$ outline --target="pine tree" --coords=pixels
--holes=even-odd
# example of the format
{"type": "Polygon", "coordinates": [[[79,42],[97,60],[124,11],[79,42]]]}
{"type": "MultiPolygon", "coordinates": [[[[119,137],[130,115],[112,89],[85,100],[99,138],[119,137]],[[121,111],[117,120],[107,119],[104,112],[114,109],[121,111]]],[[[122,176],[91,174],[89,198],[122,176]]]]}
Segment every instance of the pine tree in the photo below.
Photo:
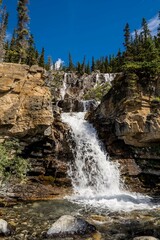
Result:
{"type": "Polygon", "coordinates": [[[8,62],[10,62],[17,63],[19,59],[18,56],[19,58],[17,50],[17,43],[16,34],[16,30],[14,30],[13,33],[11,40],[10,45],[6,54],[7,54],[8,58],[8,62]]]}
{"type": "Polygon", "coordinates": [[[28,0],[19,0],[18,3],[17,11],[18,13],[18,19],[17,34],[17,43],[18,61],[20,63],[24,63],[27,57],[28,42],[29,36],[29,32],[28,25],[29,21],[28,10],[27,3],[28,5],[28,0]]]}
{"type": "MultiPolygon", "coordinates": [[[[6,33],[8,22],[8,14],[6,10],[6,7],[5,7],[1,9],[0,10],[0,21],[1,19],[0,24],[0,62],[3,62],[5,57],[5,41],[6,33]]],[[[0,3],[1,4],[2,4],[2,0],[0,3]]]]}
{"type": "Polygon", "coordinates": [[[45,55],[45,51],[43,47],[41,53],[41,54],[39,58],[38,65],[44,68],[45,66],[45,61],[44,57],[45,55]]]}
{"type": "Polygon", "coordinates": [[[32,34],[31,34],[28,41],[28,49],[26,51],[27,56],[26,58],[26,62],[24,62],[30,66],[35,65],[33,64],[37,64],[37,58],[36,53],[37,55],[34,41],[34,38],[32,34]]]}
{"type": "Polygon", "coordinates": [[[86,56],[84,56],[82,64],[82,73],[85,73],[86,65],[86,56]]]}
{"type": "Polygon", "coordinates": [[[72,57],[70,53],[69,54],[69,61],[68,70],[70,71],[74,71],[75,69],[72,59],[72,57]]]}
{"type": "Polygon", "coordinates": [[[130,28],[128,22],[125,26],[124,31],[124,45],[126,49],[127,52],[129,50],[130,42],[130,28]]]}
{"type": "Polygon", "coordinates": [[[159,44],[160,44],[160,12],[159,10],[158,16],[159,24],[157,30],[157,36],[159,44]]]}
{"type": "Polygon", "coordinates": [[[88,63],[85,70],[86,73],[89,74],[91,73],[90,67],[90,63],[88,61],[88,63]]]}
{"type": "Polygon", "coordinates": [[[142,33],[141,31],[142,41],[145,42],[146,42],[147,38],[151,37],[150,30],[149,30],[147,22],[145,18],[143,18],[142,21],[142,33]]]}
{"type": "Polygon", "coordinates": [[[93,73],[95,70],[95,62],[94,57],[92,57],[92,61],[91,70],[93,73]]]}
{"type": "Polygon", "coordinates": [[[46,64],[45,69],[48,71],[52,69],[53,67],[53,62],[51,57],[49,56],[46,64]]]}
{"type": "Polygon", "coordinates": [[[82,66],[80,62],[78,62],[77,65],[76,69],[77,73],[77,74],[82,75],[82,66]]]}

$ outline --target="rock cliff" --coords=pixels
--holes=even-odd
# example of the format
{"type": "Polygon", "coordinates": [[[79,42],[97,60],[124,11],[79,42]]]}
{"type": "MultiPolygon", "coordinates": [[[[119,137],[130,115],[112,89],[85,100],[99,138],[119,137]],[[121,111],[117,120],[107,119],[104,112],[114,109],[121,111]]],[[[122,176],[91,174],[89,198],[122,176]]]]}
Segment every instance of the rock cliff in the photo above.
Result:
{"type": "MultiPolygon", "coordinates": [[[[52,97],[49,88],[45,85],[46,75],[44,69],[37,66],[30,67],[26,65],[4,63],[0,65],[0,104],[1,108],[0,121],[0,141],[2,142],[8,139],[19,139],[22,150],[22,156],[30,162],[31,167],[28,173],[28,178],[27,183],[23,184],[18,183],[11,184],[6,191],[4,186],[4,192],[7,191],[7,195],[15,198],[24,199],[43,198],[50,197],[59,193],[62,189],[59,191],[57,187],[65,186],[69,186],[70,182],[67,176],[67,164],[65,158],[65,153],[70,154],[67,148],[68,147],[64,137],[67,127],[61,122],[59,110],[52,108],[52,97]]],[[[3,191],[1,191],[1,195],[3,195],[3,191]]]]}
{"type": "Polygon", "coordinates": [[[140,191],[158,193],[160,189],[160,97],[160,77],[149,78],[136,75],[133,73],[131,74],[123,74],[119,76],[113,81],[113,85],[109,92],[104,96],[100,105],[95,111],[89,114],[88,119],[93,123],[113,160],[119,161],[121,168],[122,176],[123,174],[125,180],[133,190],[140,191]]]}

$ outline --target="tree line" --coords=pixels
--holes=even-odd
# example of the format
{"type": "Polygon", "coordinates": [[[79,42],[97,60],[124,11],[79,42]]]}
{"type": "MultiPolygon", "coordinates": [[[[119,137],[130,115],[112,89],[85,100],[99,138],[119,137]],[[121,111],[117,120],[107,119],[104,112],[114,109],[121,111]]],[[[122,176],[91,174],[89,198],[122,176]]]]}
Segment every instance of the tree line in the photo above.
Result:
{"type": "Polygon", "coordinates": [[[11,39],[12,40],[6,40],[6,34],[8,23],[8,18],[9,16],[5,5],[4,7],[3,4],[2,0],[0,0],[0,62],[8,62],[26,64],[30,66],[36,64],[37,64],[42,67],[46,67],[47,69],[47,63],[45,63],[45,51],[43,47],[41,52],[40,54],[36,48],[33,34],[30,33],[29,28],[29,21],[28,0],[19,0],[17,3],[17,25],[13,32],[11,39]]]}
{"type": "MultiPolygon", "coordinates": [[[[157,30],[157,34],[154,36],[152,36],[145,18],[143,18],[141,25],[141,30],[137,31],[136,29],[133,34],[130,31],[130,27],[128,23],[125,25],[124,32],[124,51],[118,50],[117,55],[104,56],[95,60],[93,56],[91,63],[86,61],[86,57],[84,55],[83,61],[75,64],[73,62],[71,54],[69,52],[68,66],[62,66],[61,70],[68,71],[74,71],[81,75],[85,73],[89,74],[93,71],[99,70],[100,72],[104,73],[128,71],[134,71],[138,73],[143,72],[147,74],[160,73],[160,22],[159,24],[157,30]]],[[[30,66],[36,64],[49,70],[52,64],[52,59],[49,57],[46,63],[45,58],[45,50],[43,47],[40,54],[36,48],[33,34],[30,33],[29,28],[29,21],[28,0],[18,0],[17,5],[17,25],[13,32],[11,40],[6,40],[6,34],[8,23],[8,15],[7,10],[5,6],[3,6],[2,0],[0,0],[0,62],[24,63],[30,66]]],[[[158,16],[159,22],[160,20],[160,11],[158,16]]]]}
{"type": "Polygon", "coordinates": [[[141,28],[139,31],[135,30],[134,32],[130,33],[130,27],[128,23],[125,25],[124,32],[124,51],[118,50],[118,54],[99,58],[95,60],[93,56],[92,58],[91,67],[89,64],[85,64],[85,56],[82,64],[78,62],[75,66],[69,53],[69,65],[67,69],[69,71],[76,71],[81,74],[85,73],[89,73],[92,71],[98,70],[103,73],[118,72],[122,72],[126,71],[135,72],[138,74],[144,73],[147,75],[160,73],[160,11],[158,15],[159,24],[157,30],[157,34],[154,36],[152,36],[145,18],[142,19],[141,28]]]}

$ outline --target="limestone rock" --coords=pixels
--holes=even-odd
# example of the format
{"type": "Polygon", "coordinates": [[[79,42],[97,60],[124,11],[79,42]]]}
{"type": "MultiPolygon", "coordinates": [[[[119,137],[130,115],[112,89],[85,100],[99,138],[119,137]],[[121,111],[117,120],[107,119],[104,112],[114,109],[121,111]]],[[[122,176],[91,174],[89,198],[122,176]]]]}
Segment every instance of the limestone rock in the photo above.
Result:
{"type": "Polygon", "coordinates": [[[93,232],[97,229],[95,227],[84,220],[80,218],[78,218],[68,215],[63,215],[65,216],[61,216],[51,227],[47,232],[47,236],[54,236],[59,235],[57,236],[64,235],[71,235],[75,234],[84,235],[84,234],[93,232]]]}

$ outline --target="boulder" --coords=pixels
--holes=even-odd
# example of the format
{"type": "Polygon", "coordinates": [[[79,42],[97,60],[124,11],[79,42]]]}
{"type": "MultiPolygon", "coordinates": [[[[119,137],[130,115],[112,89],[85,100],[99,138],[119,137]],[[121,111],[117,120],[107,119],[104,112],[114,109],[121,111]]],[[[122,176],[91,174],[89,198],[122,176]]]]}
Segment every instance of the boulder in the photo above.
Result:
{"type": "Polygon", "coordinates": [[[7,223],[8,222],[2,219],[0,219],[0,235],[4,236],[8,236],[11,235],[11,228],[9,224],[7,223]]]}
{"type": "Polygon", "coordinates": [[[63,215],[65,216],[61,216],[51,227],[47,232],[47,236],[54,236],[59,235],[57,236],[69,235],[73,235],[75,234],[82,235],[96,231],[96,227],[90,224],[86,221],[80,218],[75,217],[68,215],[63,215]]]}

